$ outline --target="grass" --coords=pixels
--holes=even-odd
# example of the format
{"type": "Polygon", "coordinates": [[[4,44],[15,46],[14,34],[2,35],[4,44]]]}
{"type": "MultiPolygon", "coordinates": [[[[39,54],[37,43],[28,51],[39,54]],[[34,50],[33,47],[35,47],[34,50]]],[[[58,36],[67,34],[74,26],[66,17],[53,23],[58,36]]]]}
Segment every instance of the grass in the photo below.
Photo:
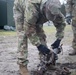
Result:
{"type": "MultiPolygon", "coordinates": [[[[54,26],[46,26],[44,27],[45,33],[49,33],[47,34],[51,33],[56,32],[56,30],[54,26]]],[[[67,25],[65,29],[65,32],[70,31],[72,30],[71,25],[67,25]]]]}
{"type": "Polygon", "coordinates": [[[47,32],[48,34],[51,33],[55,32],[55,27],[53,26],[44,26],[44,28],[43,28],[46,34],[47,32]]]}
{"type": "MultiPolygon", "coordinates": [[[[53,26],[44,26],[44,28],[43,28],[46,34],[55,33],[56,31],[55,27],[53,26]]],[[[10,36],[8,35],[13,36],[17,35],[16,34],[16,32],[14,31],[10,31],[0,30],[0,36],[10,36]]],[[[69,25],[67,25],[65,29],[65,32],[67,32],[71,31],[71,26],[69,25]]]]}
{"type": "MultiPolygon", "coordinates": [[[[67,45],[71,45],[72,43],[73,38],[73,34],[72,30],[71,25],[67,25],[65,28],[64,34],[65,32],[64,37],[62,41],[63,44],[67,45]]],[[[45,33],[47,36],[47,42],[49,43],[53,42],[56,38],[55,36],[56,30],[54,26],[45,26],[44,29],[45,33]]]]}
{"type": "Polygon", "coordinates": [[[75,71],[70,74],[72,75],[76,75],[76,71],[75,71]]]}
{"type": "MultiPolygon", "coordinates": [[[[43,28],[47,37],[47,41],[48,43],[53,42],[53,40],[57,39],[56,38],[55,36],[56,30],[54,26],[44,26],[43,28]]],[[[72,34],[73,34],[72,30],[71,25],[67,25],[65,29],[65,33],[64,38],[63,40],[64,44],[70,44],[72,43],[72,37],[73,39],[72,34]],[[67,43],[66,42],[67,40],[67,43]]],[[[10,31],[0,30],[0,36],[16,36],[16,32],[14,31],[10,31]]]]}
{"type": "Polygon", "coordinates": [[[0,30],[0,36],[15,36],[16,34],[16,32],[14,31],[10,31],[0,30]]]}

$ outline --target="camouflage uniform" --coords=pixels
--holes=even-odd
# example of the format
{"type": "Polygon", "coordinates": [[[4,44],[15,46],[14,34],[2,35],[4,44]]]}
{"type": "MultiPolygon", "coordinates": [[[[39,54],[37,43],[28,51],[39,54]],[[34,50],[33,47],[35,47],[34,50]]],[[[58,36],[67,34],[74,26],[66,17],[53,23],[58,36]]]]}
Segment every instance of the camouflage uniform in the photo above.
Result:
{"type": "Polygon", "coordinates": [[[73,16],[72,19],[72,25],[73,35],[73,39],[72,46],[74,50],[75,54],[76,52],[76,0],[67,0],[67,2],[66,9],[67,7],[66,13],[72,15],[73,16]]]}
{"type": "MultiPolygon", "coordinates": [[[[23,28],[28,27],[25,22],[26,22],[25,13],[26,4],[26,0],[15,0],[14,3],[13,11],[14,15],[14,16],[16,27],[18,38],[18,63],[21,64],[27,65],[28,61],[27,59],[28,53],[28,48],[27,50],[28,46],[28,41],[26,33],[26,30],[28,30],[27,28],[25,29],[23,28]]],[[[40,25],[41,26],[34,26],[36,27],[36,31],[37,35],[36,33],[37,37],[38,35],[37,39],[35,35],[35,41],[36,39],[40,40],[39,43],[43,43],[41,44],[46,45],[46,35],[45,35],[42,27],[44,26],[40,25]]],[[[29,37],[32,42],[36,42],[33,40],[34,38],[33,36],[33,39],[30,38],[30,35],[29,37]]],[[[29,31],[30,31],[31,30],[29,30],[29,31]]],[[[33,35],[33,34],[32,33],[32,35],[33,35]]]]}
{"type": "Polygon", "coordinates": [[[60,11],[59,9],[61,6],[59,0],[58,1],[56,0],[47,0],[47,2],[46,2],[43,0],[15,0],[14,5],[14,16],[17,30],[18,34],[19,42],[19,52],[21,52],[21,55],[19,59],[21,59],[21,62],[24,64],[26,64],[27,60],[26,61],[27,57],[27,37],[28,37],[33,45],[37,46],[41,44],[47,45],[46,44],[46,37],[42,28],[43,28],[42,24],[45,23],[45,22],[50,20],[53,21],[53,22],[55,26],[57,31],[56,36],[57,38],[62,39],[64,35],[64,31],[65,25],[64,17],[60,11]]]}

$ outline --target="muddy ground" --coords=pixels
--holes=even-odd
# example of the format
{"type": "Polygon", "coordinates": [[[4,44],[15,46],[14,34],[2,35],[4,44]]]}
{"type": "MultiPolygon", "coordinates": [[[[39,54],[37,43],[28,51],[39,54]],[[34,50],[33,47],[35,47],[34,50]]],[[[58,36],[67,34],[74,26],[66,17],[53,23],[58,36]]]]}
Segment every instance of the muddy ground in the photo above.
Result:
{"type": "MultiPolygon", "coordinates": [[[[16,62],[17,62],[17,36],[16,35],[14,36],[0,36],[0,75],[20,75],[19,72],[19,68],[16,62]]],[[[72,39],[72,32],[71,31],[67,31],[69,32],[65,33],[65,37],[62,41],[63,45],[63,54],[62,52],[59,56],[59,61],[58,59],[57,63],[61,63],[69,67],[70,69],[73,73],[72,75],[76,75],[75,71],[76,73],[76,56],[74,56],[70,57],[68,54],[71,50],[72,49],[71,45],[72,39]]],[[[36,69],[36,67],[39,62],[39,58],[37,48],[34,46],[29,42],[28,49],[29,50],[28,53],[28,57],[29,61],[28,68],[30,70],[36,69]]],[[[53,34],[52,32],[49,36],[47,33],[47,40],[48,44],[47,42],[49,49],[51,44],[55,39],[55,33],[53,34]]]]}

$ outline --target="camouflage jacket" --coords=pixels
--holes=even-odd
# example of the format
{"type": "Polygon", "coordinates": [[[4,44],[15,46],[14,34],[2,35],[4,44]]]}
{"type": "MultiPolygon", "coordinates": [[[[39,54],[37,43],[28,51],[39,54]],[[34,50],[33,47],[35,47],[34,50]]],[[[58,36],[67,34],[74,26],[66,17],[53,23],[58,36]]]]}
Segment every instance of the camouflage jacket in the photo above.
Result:
{"type": "Polygon", "coordinates": [[[59,0],[27,0],[33,3],[40,3],[41,4],[41,8],[45,2],[48,1],[49,1],[50,5],[53,5],[59,8],[61,7],[61,4],[59,0]]]}
{"type": "Polygon", "coordinates": [[[71,14],[72,16],[76,16],[76,0],[67,0],[66,8],[66,12],[67,14],[71,14]]]}
{"type": "Polygon", "coordinates": [[[61,8],[61,4],[59,0],[42,0],[41,3],[41,4],[40,8],[41,6],[41,10],[45,2],[46,3],[48,1],[51,6],[52,8],[52,6],[56,6],[57,8],[61,8]]]}
{"type": "Polygon", "coordinates": [[[59,8],[61,8],[61,4],[59,0],[42,0],[42,3],[40,4],[43,4],[47,1],[49,1],[50,5],[53,5],[59,8]]]}

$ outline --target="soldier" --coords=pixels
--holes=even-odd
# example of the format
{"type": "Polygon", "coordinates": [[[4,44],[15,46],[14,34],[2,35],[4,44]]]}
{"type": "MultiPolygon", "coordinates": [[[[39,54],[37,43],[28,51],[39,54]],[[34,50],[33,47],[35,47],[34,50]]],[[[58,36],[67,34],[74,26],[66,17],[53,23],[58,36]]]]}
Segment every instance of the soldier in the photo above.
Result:
{"type": "MultiPolygon", "coordinates": [[[[57,38],[55,42],[51,45],[53,49],[58,48],[60,44],[61,40],[64,36],[64,32],[65,24],[64,17],[60,11],[59,9],[61,6],[59,0],[15,0],[14,5],[14,9],[13,7],[14,13],[14,17],[17,31],[18,37],[18,50],[20,54],[20,56],[18,58],[18,62],[20,70],[21,75],[29,75],[27,68],[28,61],[27,58],[28,53],[27,46],[27,38],[29,38],[29,39],[33,45],[35,45],[41,54],[48,57],[50,55],[51,58],[51,56],[52,52],[48,48],[46,44],[46,35],[44,33],[43,27],[43,23],[45,23],[45,22],[50,20],[53,21],[53,22],[55,26],[57,31],[56,36],[57,38]]],[[[56,58],[56,54],[60,53],[59,52],[59,51],[57,52],[53,51],[53,52],[55,56],[55,60],[56,58]]],[[[49,61],[50,59],[49,57],[49,61]]]]}
{"type": "Polygon", "coordinates": [[[72,47],[73,49],[71,53],[68,54],[71,55],[76,55],[76,0],[67,0],[66,11],[66,19],[68,20],[66,20],[69,25],[71,22],[71,18],[72,20],[72,26],[73,34],[73,38],[72,47]]]}

